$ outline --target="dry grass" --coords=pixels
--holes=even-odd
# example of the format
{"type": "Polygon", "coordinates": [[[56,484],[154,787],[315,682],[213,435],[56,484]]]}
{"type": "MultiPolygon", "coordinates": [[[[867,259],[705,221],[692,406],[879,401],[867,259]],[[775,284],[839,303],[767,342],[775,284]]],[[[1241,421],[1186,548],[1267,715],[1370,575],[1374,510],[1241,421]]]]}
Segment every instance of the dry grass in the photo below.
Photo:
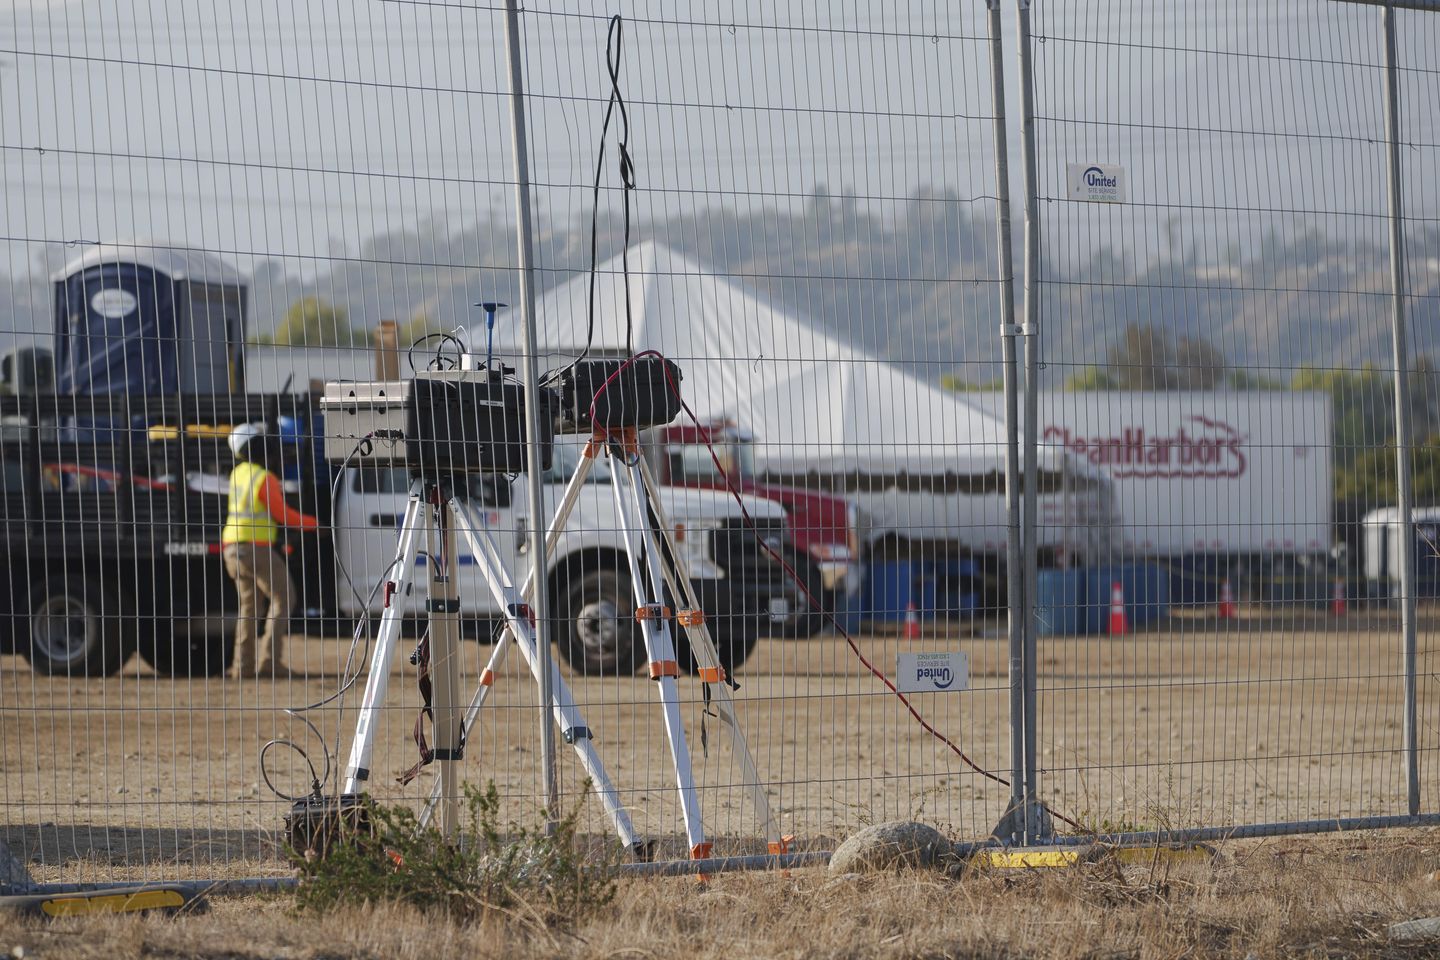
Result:
{"type": "Polygon", "coordinates": [[[1440,887],[1424,879],[1440,858],[1440,835],[1419,831],[1402,834],[1296,839],[1226,845],[1213,862],[1124,867],[1102,862],[1070,870],[1015,873],[972,871],[954,880],[931,874],[832,878],[819,869],[780,875],[726,875],[703,885],[684,879],[625,881],[609,914],[567,930],[539,931],[497,918],[465,927],[392,907],[355,908],[317,918],[297,915],[289,898],[218,901],[207,914],[169,918],[114,917],[54,922],[0,918],[0,951],[22,946],[28,957],[129,958],[363,957],[428,960],[444,957],[688,957],[694,960],[760,957],[1258,957],[1437,956],[1440,943],[1393,943],[1384,936],[1387,923],[1440,913],[1440,887]]]}

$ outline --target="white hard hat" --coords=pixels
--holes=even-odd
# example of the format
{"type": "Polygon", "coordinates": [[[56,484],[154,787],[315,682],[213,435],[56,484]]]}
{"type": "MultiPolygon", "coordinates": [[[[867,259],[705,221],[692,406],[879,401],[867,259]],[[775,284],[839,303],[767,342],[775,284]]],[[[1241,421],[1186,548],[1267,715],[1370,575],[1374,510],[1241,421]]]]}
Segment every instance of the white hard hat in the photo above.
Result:
{"type": "Polygon", "coordinates": [[[240,425],[232,430],[228,438],[228,446],[236,457],[240,456],[246,444],[256,438],[263,436],[267,431],[266,424],[258,422],[253,422],[240,425]]]}

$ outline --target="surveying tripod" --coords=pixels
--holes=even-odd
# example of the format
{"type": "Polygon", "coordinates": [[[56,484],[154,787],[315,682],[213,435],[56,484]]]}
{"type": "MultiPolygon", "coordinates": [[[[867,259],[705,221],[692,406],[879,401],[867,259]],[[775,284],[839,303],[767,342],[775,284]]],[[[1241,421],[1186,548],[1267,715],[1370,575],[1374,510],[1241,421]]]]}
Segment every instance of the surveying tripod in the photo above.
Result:
{"type": "MultiPolygon", "coordinates": [[[[346,793],[354,793],[368,776],[378,714],[385,697],[389,664],[399,637],[401,617],[394,595],[409,586],[422,533],[428,533],[431,581],[428,602],[435,744],[433,756],[439,772],[419,821],[428,827],[438,811],[441,833],[453,837],[458,817],[458,762],[512,643],[517,646],[535,678],[540,679],[536,624],[529,600],[538,586],[533,568],[520,588],[515,587],[492,537],[463,486],[421,479],[413,482],[388,583],[374,655],[347,768],[346,793]],[[504,628],[462,717],[459,712],[458,599],[455,580],[457,535],[464,538],[491,593],[503,613],[504,628]]],[[[759,828],[772,854],[787,853],[790,837],[780,837],[752,756],[739,725],[726,676],[687,570],[661,506],[653,476],[640,452],[635,429],[594,430],[546,529],[547,548],[556,544],[600,455],[612,458],[611,484],[650,675],[657,686],[691,858],[704,859],[710,854],[680,710],[677,684],[680,668],[669,623],[672,613],[663,601],[665,589],[684,606],[674,618],[684,628],[699,679],[708,686],[718,720],[728,728],[745,787],[750,791],[759,828]]],[[[552,714],[565,742],[573,747],[622,844],[643,860],[650,848],[638,836],[593,744],[593,735],[558,669],[551,661],[552,714]]]]}

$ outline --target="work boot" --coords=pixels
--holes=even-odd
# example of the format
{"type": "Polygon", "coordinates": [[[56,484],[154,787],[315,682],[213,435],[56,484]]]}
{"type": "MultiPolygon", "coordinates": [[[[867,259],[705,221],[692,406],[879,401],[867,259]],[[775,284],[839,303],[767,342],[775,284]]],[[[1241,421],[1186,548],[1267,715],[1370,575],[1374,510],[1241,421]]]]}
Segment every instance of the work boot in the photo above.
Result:
{"type": "Polygon", "coordinates": [[[281,660],[273,659],[261,664],[256,668],[256,676],[269,679],[304,679],[304,673],[293,669],[281,660]]]}
{"type": "Polygon", "coordinates": [[[237,636],[228,673],[232,679],[257,677],[256,667],[257,657],[256,645],[253,638],[242,635],[237,636]]]}

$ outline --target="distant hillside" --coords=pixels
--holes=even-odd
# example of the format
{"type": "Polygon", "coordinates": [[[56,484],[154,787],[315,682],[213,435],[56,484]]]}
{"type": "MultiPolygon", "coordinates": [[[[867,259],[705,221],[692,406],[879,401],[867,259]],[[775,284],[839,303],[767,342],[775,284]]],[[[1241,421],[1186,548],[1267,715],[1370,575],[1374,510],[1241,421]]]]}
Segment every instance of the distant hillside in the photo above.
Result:
{"type": "MultiPolygon", "coordinates": [[[[889,221],[867,213],[851,199],[817,191],[791,209],[738,213],[717,207],[635,225],[631,240],[658,239],[714,270],[754,286],[776,302],[840,337],[937,381],[946,373],[968,382],[985,383],[998,377],[997,304],[993,207],[921,190],[889,221]]],[[[1102,249],[1073,266],[1049,265],[1039,287],[1049,376],[1055,385],[1080,368],[1100,361],[1131,323],[1154,325],[1178,336],[1204,337],[1233,365],[1273,367],[1279,380],[1300,365],[1354,368],[1367,361],[1383,364],[1389,353],[1388,253],[1381,244],[1358,240],[1342,241],[1304,228],[1293,236],[1268,238],[1249,249],[1191,250],[1146,256],[1144,250],[1102,249]]],[[[447,328],[479,321],[476,300],[516,301],[514,237],[508,224],[480,222],[457,231],[433,221],[409,231],[373,236],[345,255],[328,260],[314,278],[302,280],[287,262],[265,259],[251,265],[251,335],[270,333],[295,300],[312,295],[344,308],[355,327],[369,328],[383,318],[447,328]]],[[[0,279],[0,342],[49,337],[48,274],[75,252],[56,246],[26,275],[0,279]]],[[[1440,352],[1440,231],[1415,229],[1409,237],[1412,328],[1416,352],[1440,352]]],[[[547,290],[586,268],[589,254],[589,222],[542,224],[538,239],[539,287],[547,290]]],[[[600,259],[620,251],[619,218],[601,218],[600,259]]]]}

